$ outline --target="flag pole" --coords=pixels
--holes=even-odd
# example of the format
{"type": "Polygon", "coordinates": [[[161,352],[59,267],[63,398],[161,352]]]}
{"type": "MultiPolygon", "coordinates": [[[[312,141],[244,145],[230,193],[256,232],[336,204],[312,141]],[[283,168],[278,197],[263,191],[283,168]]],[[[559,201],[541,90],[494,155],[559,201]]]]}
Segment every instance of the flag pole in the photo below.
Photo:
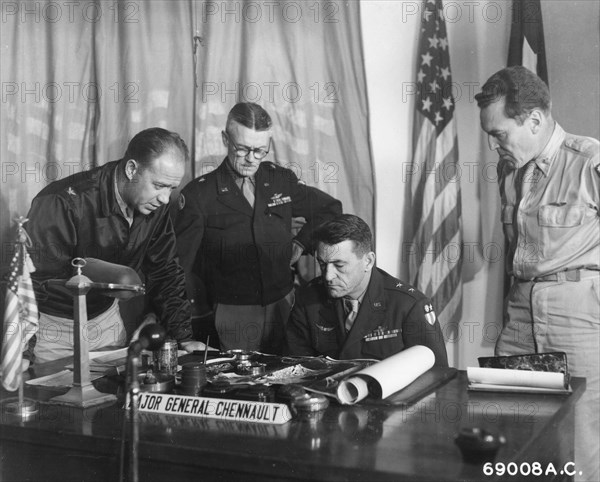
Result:
{"type": "MultiPolygon", "coordinates": [[[[28,420],[38,413],[38,405],[37,401],[24,397],[24,386],[22,364],[22,345],[24,333],[24,325],[22,317],[30,315],[36,318],[37,323],[37,307],[34,300],[32,310],[25,315],[22,314],[22,306],[19,307],[16,323],[13,324],[18,333],[15,347],[17,351],[12,351],[14,357],[12,361],[15,362],[12,369],[17,371],[13,375],[19,378],[17,397],[12,397],[3,401],[3,412],[12,417],[18,418],[22,421],[28,420]]],[[[14,261],[20,259],[21,263],[18,265],[23,268],[16,270],[17,264],[15,264],[15,277],[17,289],[16,295],[17,299],[16,306],[23,305],[19,299],[21,287],[21,280],[27,272],[27,279],[30,284],[29,271],[35,269],[27,267],[28,257],[26,248],[29,238],[23,226],[27,222],[27,218],[21,216],[14,221],[18,224],[17,239],[15,245],[16,251],[14,261]]],[[[3,343],[2,364],[4,370],[5,364],[6,351],[8,351],[8,347],[3,336],[3,343]]],[[[3,373],[3,377],[7,374],[3,373]]],[[[8,389],[12,388],[4,386],[8,389]]]]}

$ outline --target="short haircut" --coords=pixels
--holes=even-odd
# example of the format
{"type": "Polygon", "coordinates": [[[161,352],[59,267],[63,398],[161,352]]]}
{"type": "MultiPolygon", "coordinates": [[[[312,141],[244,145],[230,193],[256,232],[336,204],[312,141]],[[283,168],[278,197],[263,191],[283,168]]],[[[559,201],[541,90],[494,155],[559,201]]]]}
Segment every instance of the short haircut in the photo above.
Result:
{"type": "Polygon", "coordinates": [[[141,166],[148,167],[153,160],[170,151],[179,151],[183,157],[186,165],[189,159],[189,151],[184,141],[178,134],[162,128],[154,127],[142,131],[135,135],[129,143],[124,156],[125,160],[132,159],[136,160],[141,166]]]}
{"type": "Polygon", "coordinates": [[[228,127],[231,122],[236,122],[247,128],[259,131],[264,131],[269,130],[272,126],[272,120],[269,114],[262,107],[255,103],[242,102],[235,105],[228,114],[227,122],[226,126],[228,127]]]}
{"type": "Polygon", "coordinates": [[[542,79],[526,68],[521,66],[513,66],[502,69],[491,76],[482,87],[482,92],[475,95],[478,107],[482,109],[495,102],[505,99],[505,115],[509,118],[516,119],[520,125],[533,109],[538,108],[549,114],[551,107],[551,99],[548,87],[542,79]]]}
{"type": "Polygon", "coordinates": [[[370,228],[362,219],[357,216],[349,214],[343,214],[320,225],[315,231],[313,235],[313,239],[315,247],[319,243],[323,243],[327,245],[335,245],[347,240],[353,241],[355,245],[354,251],[357,255],[362,256],[367,253],[373,251],[372,234],[370,228]]]}

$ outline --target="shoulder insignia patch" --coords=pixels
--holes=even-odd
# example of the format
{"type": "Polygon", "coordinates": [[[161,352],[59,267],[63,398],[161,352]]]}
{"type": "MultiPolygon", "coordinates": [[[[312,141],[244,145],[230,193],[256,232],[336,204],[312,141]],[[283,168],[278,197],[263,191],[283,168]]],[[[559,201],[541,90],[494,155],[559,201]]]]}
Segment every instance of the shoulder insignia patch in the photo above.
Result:
{"type": "Polygon", "coordinates": [[[579,151],[579,147],[578,142],[574,139],[567,139],[566,141],[565,139],[564,145],[568,148],[578,151],[579,151]]]}
{"type": "Polygon", "coordinates": [[[69,186],[66,191],[70,196],[76,196],[76,192],[74,190],[71,186],[69,186]]]}
{"type": "Polygon", "coordinates": [[[399,282],[396,284],[396,288],[400,288],[404,285],[400,282],[399,282]]]}
{"type": "Polygon", "coordinates": [[[181,210],[185,207],[185,197],[183,193],[180,193],[178,199],[178,209],[181,210]]]}
{"type": "Polygon", "coordinates": [[[435,324],[436,318],[436,317],[432,304],[429,303],[424,305],[425,320],[431,325],[433,326],[435,324]]]}

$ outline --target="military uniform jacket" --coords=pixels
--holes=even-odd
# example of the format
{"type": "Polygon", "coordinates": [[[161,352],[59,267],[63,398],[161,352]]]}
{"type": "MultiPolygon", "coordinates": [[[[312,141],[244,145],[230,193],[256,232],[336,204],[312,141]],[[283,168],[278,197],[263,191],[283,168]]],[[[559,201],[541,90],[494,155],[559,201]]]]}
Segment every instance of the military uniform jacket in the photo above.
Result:
{"type": "Polygon", "coordinates": [[[342,299],[333,299],[328,296],[322,278],[316,278],[305,287],[297,291],[295,302],[286,330],[287,351],[290,355],[303,356],[314,356],[323,355],[338,359],[372,358],[381,360],[412,346],[421,345],[429,347],[435,355],[435,366],[448,366],[445,346],[441,330],[430,301],[426,296],[409,285],[404,284],[381,269],[375,268],[372,272],[370,282],[351,330],[346,334],[344,325],[345,315],[342,299]]]}
{"type": "MultiPolygon", "coordinates": [[[[76,174],[52,183],[46,187],[34,198],[25,227],[32,240],[30,254],[36,270],[32,275],[36,297],[41,312],[73,319],[73,297],[64,286],[46,283],[50,279],[68,279],[75,273],[70,261],[76,257],[91,257],[127,266],[144,273],[148,299],[158,318],[172,337],[179,341],[191,340],[191,306],[186,296],[184,272],[176,260],[175,237],[167,206],[163,206],[147,216],[136,212],[131,228],[120,210],[115,193],[115,177],[118,160],[91,170],[76,174]]],[[[88,316],[92,318],[104,312],[112,304],[113,299],[97,294],[92,290],[87,295],[88,316]]]]}
{"type": "Polygon", "coordinates": [[[498,164],[499,183],[502,206],[502,219],[504,232],[510,248],[507,259],[507,272],[519,279],[528,280],[566,270],[581,269],[600,270],[600,144],[596,139],[568,134],[557,123],[552,135],[541,154],[527,165],[518,170],[503,162],[498,164]]]}
{"type": "Polygon", "coordinates": [[[175,222],[179,258],[188,278],[188,294],[195,299],[199,291],[191,283],[193,273],[201,280],[200,290],[206,289],[209,304],[220,303],[239,305],[265,305],[281,299],[292,290],[293,277],[290,265],[292,250],[292,217],[304,217],[307,221],[295,238],[307,250],[311,250],[311,233],[317,225],[340,214],[342,210],[341,203],[322,191],[305,185],[293,172],[267,161],[261,163],[255,175],[255,202],[253,210],[235,183],[225,159],[217,169],[192,181],[182,190],[175,222]]]}

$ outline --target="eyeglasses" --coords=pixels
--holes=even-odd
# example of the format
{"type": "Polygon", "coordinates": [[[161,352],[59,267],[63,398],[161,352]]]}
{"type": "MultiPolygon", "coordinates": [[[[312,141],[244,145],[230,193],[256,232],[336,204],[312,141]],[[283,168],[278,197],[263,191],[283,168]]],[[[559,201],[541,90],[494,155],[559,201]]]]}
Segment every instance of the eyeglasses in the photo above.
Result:
{"type": "Polygon", "coordinates": [[[251,152],[256,160],[260,160],[264,159],[268,154],[270,150],[271,143],[271,139],[269,139],[269,145],[267,149],[261,148],[254,148],[252,149],[246,146],[239,146],[234,143],[230,138],[228,133],[224,131],[223,133],[228,143],[230,143],[234,150],[236,156],[241,157],[247,157],[251,152]]]}

